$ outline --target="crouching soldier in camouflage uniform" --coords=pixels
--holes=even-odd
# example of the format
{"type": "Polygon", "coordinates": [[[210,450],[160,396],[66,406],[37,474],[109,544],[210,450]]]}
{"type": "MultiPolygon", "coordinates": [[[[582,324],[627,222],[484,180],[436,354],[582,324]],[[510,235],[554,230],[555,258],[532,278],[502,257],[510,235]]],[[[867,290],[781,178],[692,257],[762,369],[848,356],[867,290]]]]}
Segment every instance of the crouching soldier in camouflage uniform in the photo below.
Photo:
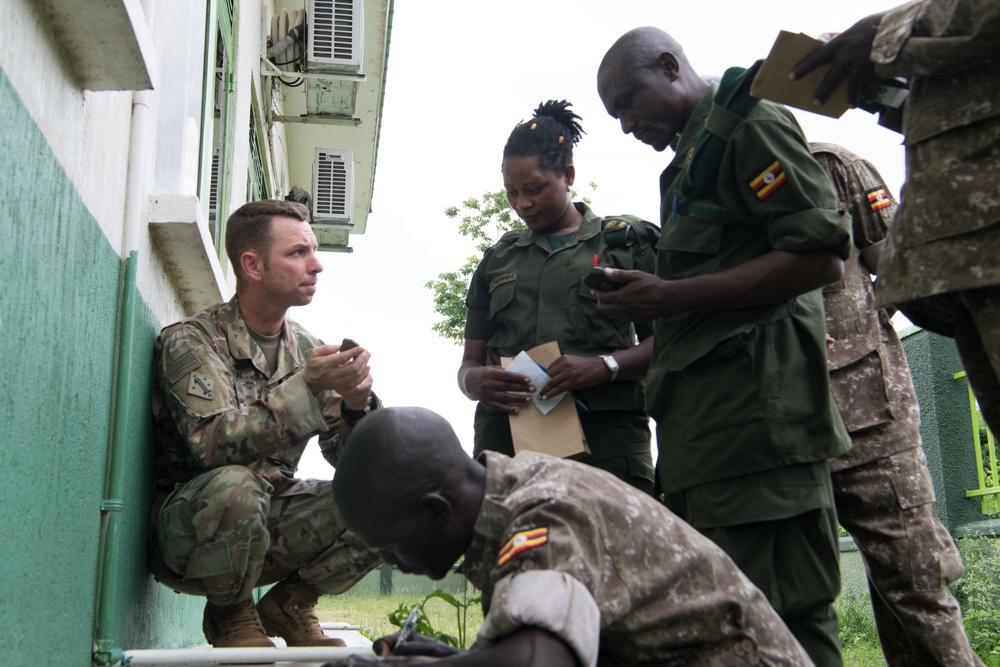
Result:
{"type": "Polygon", "coordinates": [[[320,593],[335,594],[347,590],[378,563],[378,557],[347,531],[334,502],[329,481],[295,479],[294,472],[310,437],[317,435],[324,457],[335,466],[343,442],[357,421],[380,405],[372,390],[368,350],[326,345],[286,317],[287,308],[310,303],[322,267],[316,256],[317,244],[304,206],[291,202],[270,200],[247,203],[229,218],[225,245],[237,278],[236,297],[161,331],[154,352],[153,412],[156,430],[156,496],[151,517],[149,555],[153,576],[173,590],[207,597],[203,628],[207,638],[215,647],[274,647],[267,635],[283,637],[288,645],[344,645],[341,640],[324,636],[313,609],[320,593]],[[278,582],[255,606],[251,595],[254,587],[278,582]]]}
{"type": "Polygon", "coordinates": [[[969,667],[982,664],[970,647],[959,606],[947,587],[962,575],[962,561],[951,536],[932,510],[934,491],[919,436],[919,408],[903,348],[886,312],[875,308],[875,291],[872,281],[896,206],[878,171],[866,161],[836,144],[811,143],[809,148],[832,180],[842,207],[852,215],[854,245],[841,280],[824,288],[831,390],[854,445],[850,451],[829,461],[840,524],[853,536],[865,563],[877,629],[885,658],[890,667],[969,667]]]}
{"type": "MultiPolygon", "coordinates": [[[[397,634],[377,641],[374,648],[381,654],[446,656],[440,662],[451,665],[510,665],[546,667],[612,665],[736,667],[741,665],[807,667],[813,663],[763,595],[722,550],[654,499],[609,473],[581,463],[527,451],[512,458],[486,450],[476,462],[467,455],[445,419],[424,408],[387,408],[375,413],[356,428],[342,457],[332,489],[349,528],[401,570],[441,579],[464,552],[463,573],[482,594],[484,620],[473,648],[461,653],[418,635],[399,645],[397,634]]],[[[345,664],[371,664],[379,659],[351,657],[345,664]]]]}

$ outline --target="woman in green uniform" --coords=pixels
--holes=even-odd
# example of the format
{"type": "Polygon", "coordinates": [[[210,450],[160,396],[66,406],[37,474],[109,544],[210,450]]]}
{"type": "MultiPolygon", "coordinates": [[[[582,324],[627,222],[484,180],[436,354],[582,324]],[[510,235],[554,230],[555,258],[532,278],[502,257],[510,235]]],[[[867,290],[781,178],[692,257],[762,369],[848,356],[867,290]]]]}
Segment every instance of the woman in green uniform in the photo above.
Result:
{"type": "Polygon", "coordinates": [[[572,392],[591,454],[580,461],[608,471],[652,495],[654,487],[649,428],[642,380],[648,367],[653,341],[648,323],[613,320],[597,312],[597,299],[582,279],[597,261],[600,266],[655,271],[656,227],[631,216],[597,217],[586,204],[572,201],[570,191],[575,179],[572,153],[583,132],[578,117],[564,100],[541,103],[530,120],[515,126],[503,151],[502,173],[508,201],[527,228],[509,232],[484,254],[468,289],[464,357],[458,376],[459,386],[468,398],[477,401],[474,455],[486,449],[514,455],[508,415],[531,407],[529,378],[502,370],[499,360],[550,341],[557,341],[562,355],[546,369],[551,379],[541,398],[572,392]]]}

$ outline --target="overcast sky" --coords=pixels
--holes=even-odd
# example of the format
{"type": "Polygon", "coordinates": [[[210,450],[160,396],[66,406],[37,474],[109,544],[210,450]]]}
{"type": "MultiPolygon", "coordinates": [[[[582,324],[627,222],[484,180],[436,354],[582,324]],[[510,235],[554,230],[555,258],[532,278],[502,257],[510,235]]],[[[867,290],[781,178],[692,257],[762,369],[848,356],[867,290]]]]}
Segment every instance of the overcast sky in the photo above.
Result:
{"type": "MultiPolygon", "coordinates": [[[[466,448],[471,451],[474,404],[460,393],[454,380],[463,349],[438,337],[430,328],[437,320],[432,295],[423,285],[441,272],[456,269],[473,250],[443,210],[502,187],[500,167],[502,149],[510,130],[544,99],[567,99],[581,116],[586,135],[575,150],[578,189],[594,181],[593,208],[600,215],[631,213],[658,223],[658,175],[673,156],[669,150],[660,153],[621,132],[620,125],[606,114],[596,92],[596,70],[606,50],[624,31],[649,24],[666,30],[681,43],[698,74],[719,76],[730,66],[747,66],[766,56],[780,29],[816,35],[845,29],[863,16],[895,6],[899,1],[857,0],[817,3],[789,0],[754,3],[743,0],[621,0],[612,3],[589,0],[508,0],[500,4],[461,0],[395,0],[384,108],[372,207],[366,234],[352,237],[353,254],[321,254],[325,269],[312,305],[294,309],[290,316],[330,343],[350,335],[371,351],[375,389],[386,405],[420,405],[448,417],[466,448]]],[[[904,175],[900,136],[879,127],[871,115],[854,109],[838,120],[796,111],[809,140],[839,143],[873,161],[896,195],[904,175]]],[[[312,447],[300,466],[300,477],[328,478],[333,473],[312,447]]]]}

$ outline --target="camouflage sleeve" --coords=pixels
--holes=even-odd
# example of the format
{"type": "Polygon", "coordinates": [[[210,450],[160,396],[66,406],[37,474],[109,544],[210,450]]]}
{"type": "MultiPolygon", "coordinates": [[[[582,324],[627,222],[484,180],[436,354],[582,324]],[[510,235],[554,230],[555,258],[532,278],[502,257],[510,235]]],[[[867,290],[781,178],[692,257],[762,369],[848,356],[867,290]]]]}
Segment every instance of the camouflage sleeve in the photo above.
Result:
{"type": "Polygon", "coordinates": [[[236,377],[230,364],[197,326],[186,324],[165,330],[158,339],[154,353],[155,377],[167,415],[157,415],[158,421],[170,420],[197,463],[207,469],[233,464],[246,465],[301,444],[311,436],[327,429],[320,403],[297,372],[274,385],[265,385],[236,377]]]}
{"type": "Polygon", "coordinates": [[[896,208],[896,203],[878,171],[871,163],[857,156],[839,156],[833,152],[820,149],[814,156],[828,174],[837,192],[838,199],[852,218],[854,243],[858,249],[863,249],[871,246],[886,238],[888,231],[888,227],[896,208]]]}
{"type": "Polygon", "coordinates": [[[983,62],[997,56],[997,45],[1000,41],[1000,4],[995,0],[919,0],[889,10],[882,19],[872,46],[871,57],[881,76],[934,76],[982,66],[983,62]]]}
{"type": "MultiPolygon", "coordinates": [[[[340,408],[341,402],[341,396],[332,390],[320,395],[320,402],[328,430],[320,435],[318,442],[322,453],[326,461],[335,468],[348,438],[356,425],[360,420],[343,419],[340,408]]],[[[373,391],[374,409],[384,407],[381,401],[373,391]]]]}
{"type": "Polygon", "coordinates": [[[477,637],[477,646],[483,647],[498,643],[509,637],[522,628],[528,626],[541,628],[551,633],[568,645],[576,656],[580,665],[593,666],[597,664],[601,626],[601,612],[593,596],[583,584],[567,573],[554,570],[523,571],[496,582],[492,600],[477,637]]]}

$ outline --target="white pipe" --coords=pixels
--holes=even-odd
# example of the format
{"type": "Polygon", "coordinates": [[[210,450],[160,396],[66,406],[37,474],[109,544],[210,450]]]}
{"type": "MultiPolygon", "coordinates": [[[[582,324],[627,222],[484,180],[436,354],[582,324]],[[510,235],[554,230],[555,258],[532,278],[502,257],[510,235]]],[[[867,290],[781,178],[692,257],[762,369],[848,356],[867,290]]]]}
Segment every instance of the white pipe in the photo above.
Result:
{"type": "Polygon", "coordinates": [[[324,630],[341,630],[339,631],[351,630],[355,631],[360,630],[360,626],[342,622],[320,622],[320,627],[324,630]]]}
{"type": "Polygon", "coordinates": [[[201,648],[177,649],[127,650],[123,652],[121,662],[116,664],[130,667],[134,665],[169,665],[239,663],[311,662],[337,661],[355,655],[374,656],[371,647],[304,647],[282,648],[222,648],[202,647],[201,648]]]}

